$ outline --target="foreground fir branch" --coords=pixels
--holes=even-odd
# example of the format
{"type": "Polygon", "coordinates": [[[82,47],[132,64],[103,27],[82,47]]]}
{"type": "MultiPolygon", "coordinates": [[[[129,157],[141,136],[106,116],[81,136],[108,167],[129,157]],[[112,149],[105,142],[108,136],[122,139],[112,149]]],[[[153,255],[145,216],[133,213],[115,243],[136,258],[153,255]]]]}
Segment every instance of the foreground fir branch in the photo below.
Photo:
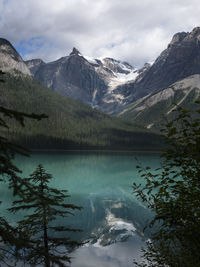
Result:
{"type": "Polygon", "coordinates": [[[25,179],[25,183],[21,189],[21,194],[20,199],[14,201],[13,206],[10,210],[14,212],[21,210],[28,210],[30,214],[25,216],[25,219],[20,221],[19,224],[20,228],[28,233],[30,241],[29,246],[24,248],[25,261],[36,266],[41,264],[46,267],[55,266],[67,266],[66,264],[70,262],[70,258],[68,255],[69,250],[81,245],[81,243],[71,240],[66,236],[66,232],[76,232],[81,230],[71,228],[65,225],[58,226],[55,221],[60,216],[63,218],[73,214],[70,210],[80,210],[81,207],[71,204],[64,203],[69,196],[66,190],[60,190],[50,187],[49,183],[52,178],[52,176],[46,172],[42,165],[38,165],[35,171],[29,176],[31,177],[25,179]]]}
{"type": "MultiPolygon", "coordinates": [[[[40,120],[49,117],[44,114],[40,114],[40,115],[34,113],[30,114],[22,112],[17,111],[12,109],[6,108],[0,105],[0,180],[2,181],[3,178],[7,178],[10,184],[10,187],[15,191],[17,184],[18,180],[20,180],[17,174],[21,172],[12,162],[16,153],[19,154],[28,156],[28,150],[25,148],[17,144],[12,142],[8,139],[6,135],[9,131],[9,127],[8,120],[13,120],[18,122],[20,126],[24,127],[25,125],[24,120],[25,122],[25,118],[37,120],[39,121],[40,120]]],[[[1,71],[0,72],[0,82],[4,82],[3,75],[6,74],[1,71]]]]}
{"type": "Polygon", "coordinates": [[[151,242],[147,242],[147,249],[143,251],[144,263],[134,263],[138,266],[150,266],[161,267],[165,266],[176,267],[180,267],[200,266],[200,171],[200,118],[199,120],[200,109],[197,109],[195,114],[189,111],[179,107],[177,117],[166,125],[164,132],[164,136],[169,146],[162,156],[162,167],[156,170],[152,171],[150,167],[143,168],[141,165],[137,166],[138,170],[145,182],[144,187],[142,184],[138,185],[134,183],[133,188],[136,195],[152,210],[155,215],[149,227],[156,226],[153,231],[151,242]]]}
{"type": "MultiPolygon", "coordinates": [[[[10,122],[15,121],[19,122],[20,126],[24,126],[24,119],[27,118],[36,120],[40,120],[47,117],[46,115],[29,114],[10,109],[0,106],[0,183],[5,182],[9,185],[9,189],[12,191],[15,196],[20,190],[21,185],[23,180],[20,176],[21,171],[18,168],[13,162],[14,158],[16,154],[28,155],[28,150],[20,146],[15,143],[9,141],[7,137],[9,130],[8,119],[10,122]]],[[[24,247],[27,242],[25,233],[19,229],[9,224],[6,218],[0,216],[0,260],[4,265],[2,266],[10,266],[9,262],[11,257],[13,257],[13,255],[16,260],[19,256],[18,251],[24,247]]],[[[0,70],[0,83],[5,82],[3,77],[4,73],[0,70]]]]}

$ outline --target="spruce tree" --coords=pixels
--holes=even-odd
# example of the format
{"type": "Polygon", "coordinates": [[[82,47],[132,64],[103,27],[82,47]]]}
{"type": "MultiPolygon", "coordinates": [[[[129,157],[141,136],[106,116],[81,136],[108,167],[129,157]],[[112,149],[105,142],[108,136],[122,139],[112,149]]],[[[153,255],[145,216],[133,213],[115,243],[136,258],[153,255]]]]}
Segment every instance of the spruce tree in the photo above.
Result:
{"type": "Polygon", "coordinates": [[[24,219],[19,222],[19,226],[23,229],[28,231],[30,241],[28,246],[25,249],[26,254],[25,259],[27,262],[36,266],[41,263],[44,267],[57,266],[61,266],[59,267],[67,266],[66,264],[70,262],[70,258],[68,255],[68,249],[81,245],[82,244],[71,240],[66,236],[60,237],[67,232],[75,232],[80,230],[67,227],[66,225],[62,226],[56,225],[55,221],[60,216],[64,218],[72,214],[71,210],[80,210],[81,207],[71,204],[65,203],[65,199],[69,197],[66,190],[59,190],[49,186],[49,183],[52,178],[52,175],[47,173],[46,172],[42,165],[38,165],[35,171],[31,174],[29,178],[26,178],[23,186],[21,189],[21,193],[18,200],[14,201],[13,206],[10,210],[14,212],[21,210],[27,210],[29,213],[24,219]]]}
{"type": "MultiPolygon", "coordinates": [[[[20,127],[25,127],[25,118],[39,120],[49,117],[44,114],[39,115],[34,113],[30,114],[7,108],[0,104],[0,181],[8,181],[10,186],[15,194],[18,188],[18,184],[21,180],[19,176],[21,172],[15,164],[12,163],[16,154],[19,154],[29,156],[29,150],[17,144],[10,141],[7,136],[9,132],[9,123],[12,123],[12,119],[18,122],[20,127]]],[[[6,74],[0,70],[0,82],[4,83],[3,75],[6,74]]]]}
{"type": "Polygon", "coordinates": [[[162,164],[160,168],[152,171],[150,167],[137,166],[142,179],[144,180],[144,184],[133,184],[134,192],[153,212],[154,217],[149,226],[156,226],[151,237],[151,242],[147,242],[147,247],[143,254],[145,261],[141,264],[135,262],[136,266],[146,267],[144,266],[161,267],[165,266],[172,267],[180,267],[200,266],[200,170],[200,107],[192,112],[183,108],[179,107],[173,112],[178,112],[174,119],[166,124],[166,128],[163,130],[165,139],[169,146],[166,149],[162,155],[162,164]]]}
{"type": "MultiPolygon", "coordinates": [[[[0,105],[0,183],[5,182],[8,184],[14,195],[20,190],[21,184],[23,180],[20,176],[21,171],[19,169],[13,162],[16,154],[28,155],[28,150],[10,141],[7,136],[9,131],[9,125],[8,121],[12,123],[12,120],[19,122],[19,126],[23,127],[25,118],[40,120],[47,117],[46,115],[29,114],[10,109],[0,105]]],[[[0,260],[5,266],[9,256],[13,255],[18,258],[19,254],[16,252],[23,247],[25,242],[26,242],[24,232],[23,234],[20,230],[13,226],[11,226],[5,217],[0,216],[0,260]]],[[[5,82],[3,77],[4,73],[0,70],[0,82],[5,82]]]]}

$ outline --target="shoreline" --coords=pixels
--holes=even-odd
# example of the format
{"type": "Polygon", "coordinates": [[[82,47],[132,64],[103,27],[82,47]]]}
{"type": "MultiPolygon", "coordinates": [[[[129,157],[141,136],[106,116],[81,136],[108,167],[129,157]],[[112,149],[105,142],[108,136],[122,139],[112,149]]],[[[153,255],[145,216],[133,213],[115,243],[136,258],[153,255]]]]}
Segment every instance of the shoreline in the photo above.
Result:
{"type": "Polygon", "coordinates": [[[88,149],[89,150],[83,149],[66,150],[64,149],[30,149],[30,153],[39,152],[71,152],[79,152],[77,153],[86,152],[94,152],[113,153],[156,153],[160,154],[164,151],[160,150],[100,150],[96,149],[92,150],[88,149]]]}

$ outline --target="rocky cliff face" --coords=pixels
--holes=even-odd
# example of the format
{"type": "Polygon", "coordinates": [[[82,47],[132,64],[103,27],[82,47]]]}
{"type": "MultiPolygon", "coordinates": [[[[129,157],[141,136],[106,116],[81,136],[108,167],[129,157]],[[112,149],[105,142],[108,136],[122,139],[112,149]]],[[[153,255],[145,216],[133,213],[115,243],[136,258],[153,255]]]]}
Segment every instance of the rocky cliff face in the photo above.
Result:
{"type": "Polygon", "coordinates": [[[76,99],[102,110],[110,113],[117,112],[125,106],[150,93],[166,88],[175,82],[194,74],[200,74],[200,28],[198,27],[189,33],[183,32],[175,34],[167,48],[160,55],[156,60],[153,65],[145,64],[145,66],[139,70],[134,69],[130,64],[110,58],[98,59],[93,59],[82,56],[75,48],[70,55],[55,62],[49,63],[38,68],[35,74],[35,77],[52,89],[60,93],[76,99]]]}
{"type": "Polygon", "coordinates": [[[129,80],[133,80],[137,75],[137,71],[131,65],[126,62],[121,62],[112,58],[94,59],[83,55],[74,47],[69,56],[63,57],[54,62],[46,63],[38,59],[27,61],[27,65],[34,76],[41,82],[53,90],[61,94],[72,98],[104,111],[111,112],[123,102],[124,96],[115,91],[118,85],[124,84],[129,80]]]}
{"type": "Polygon", "coordinates": [[[40,59],[31,59],[33,60],[29,60],[25,61],[26,64],[33,76],[34,74],[35,76],[35,74],[42,65],[45,65],[44,61],[43,61],[40,59]]]}
{"type": "Polygon", "coordinates": [[[24,62],[21,57],[17,52],[10,42],[9,43],[6,39],[0,38],[0,69],[5,72],[9,72],[15,74],[15,75],[21,73],[25,74],[26,75],[31,75],[31,74],[28,68],[24,62]]]}
{"type": "MultiPolygon", "coordinates": [[[[67,96],[85,103],[90,105],[95,103],[101,96],[103,94],[106,87],[104,80],[97,74],[94,67],[80,54],[78,50],[74,48],[69,56],[63,57],[56,61],[45,64],[35,60],[31,62],[35,64],[33,64],[30,69],[36,78],[48,87],[57,92],[65,96],[67,96]]],[[[30,67],[30,60],[28,63],[30,67]]]]}
{"type": "Polygon", "coordinates": [[[156,60],[152,66],[146,71],[144,76],[140,79],[136,79],[134,82],[117,89],[120,91],[126,91],[130,96],[130,102],[144,96],[151,92],[155,92],[159,90],[167,87],[173,83],[185,78],[191,75],[196,74],[200,74],[200,27],[198,27],[193,29],[193,31],[189,33],[183,32],[175,34],[172,39],[166,50],[164,50],[156,60]]]}
{"type": "MultiPolygon", "coordinates": [[[[124,109],[131,103],[150,94],[169,87],[172,84],[194,74],[200,74],[200,28],[198,27],[189,33],[183,32],[178,33],[173,36],[172,40],[168,46],[160,55],[156,60],[153,65],[146,64],[139,71],[126,62],[122,62],[111,58],[96,59],[84,56],[75,48],[69,55],[61,58],[53,62],[45,63],[39,59],[27,61],[26,63],[32,74],[40,81],[48,87],[61,94],[75,99],[101,110],[110,113],[114,113],[124,109]]],[[[24,66],[22,60],[12,51],[9,60],[18,58],[12,63],[15,67],[17,61],[19,70],[19,62],[24,66]]],[[[24,68],[24,73],[28,68],[24,68]]],[[[7,55],[8,53],[8,45],[7,47],[7,55]]]]}
{"type": "Polygon", "coordinates": [[[139,99],[126,107],[123,111],[119,113],[120,117],[142,126],[146,127],[147,129],[151,129],[158,130],[164,127],[166,123],[166,118],[170,121],[175,115],[173,111],[178,107],[176,106],[181,106],[187,109],[192,110],[196,108],[195,101],[200,100],[200,74],[195,74],[175,83],[170,85],[170,86],[155,93],[150,94],[144,97],[139,99]]]}

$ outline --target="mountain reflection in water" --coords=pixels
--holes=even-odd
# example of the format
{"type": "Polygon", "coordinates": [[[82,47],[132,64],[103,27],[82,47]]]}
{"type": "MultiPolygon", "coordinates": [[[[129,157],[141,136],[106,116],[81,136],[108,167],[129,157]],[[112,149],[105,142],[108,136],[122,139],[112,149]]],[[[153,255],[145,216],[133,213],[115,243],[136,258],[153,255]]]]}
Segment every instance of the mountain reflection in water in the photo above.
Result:
{"type": "Polygon", "coordinates": [[[147,230],[144,235],[143,230],[147,223],[150,219],[151,215],[148,209],[138,201],[132,193],[132,183],[142,181],[135,167],[138,163],[134,160],[135,155],[144,166],[148,165],[154,168],[159,166],[159,154],[129,153],[91,153],[82,152],[60,153],[55,152],[53,153],[33,153],[30,158],[17,157],[16,162],[17,166],[23,170],[23,175],[25,176],[31,173],[39,163],[42,163],[46,170],[53,175],[52,185],[60,189],[67,189],[72,198],[66,200],[83,207],[83,211],[76,211],[74,216],[64,219],[58,219],[56,223],[75,227],[84,230],[80,233],[73,233],[71,237],[74,239],[88,241],[86,245],[78,249],[71,253],[72,261],[71,267],[126,267],[133,266],[133,258],[139,258],[141,246],[143,246],[145,239],[149,237],[149,233],[147,230]]]}

